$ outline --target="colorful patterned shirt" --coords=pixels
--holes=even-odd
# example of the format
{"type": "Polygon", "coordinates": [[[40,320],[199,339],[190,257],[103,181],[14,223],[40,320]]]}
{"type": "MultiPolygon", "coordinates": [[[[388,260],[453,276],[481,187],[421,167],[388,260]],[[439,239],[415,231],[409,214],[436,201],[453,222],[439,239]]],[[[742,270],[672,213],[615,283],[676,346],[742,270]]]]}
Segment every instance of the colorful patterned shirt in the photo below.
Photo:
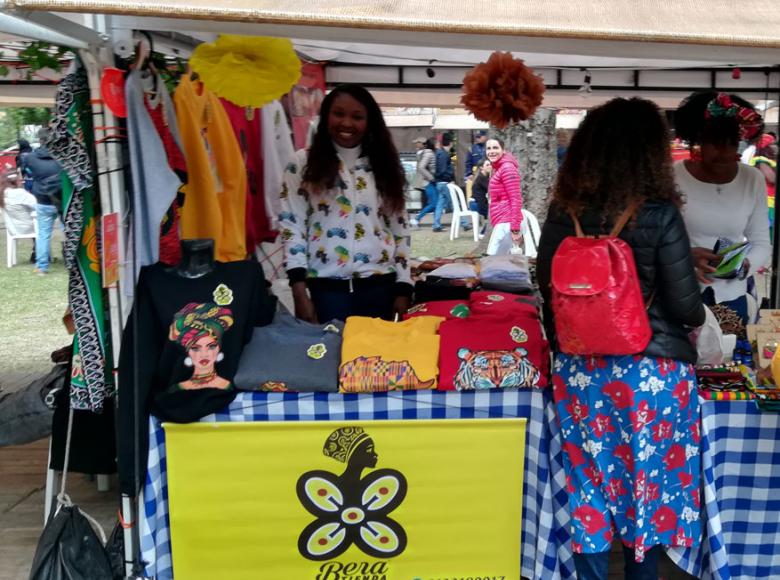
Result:
{"type": "Polygon", "coordinates": [[[390,214],[383,209],[376,187],[373,173],[366,157],[359,157],[351,164],[339,153],[340,169],[336,188],[317,191],[312,185],[302,184],[301,176],[307,159],[307,151],[299,150],[285,169],[283,186],[280,194],[283,211],[278,215],[285,252],[285,267],[291,280],[302,279],[304,270],[306,278],[331,278],[338,279],[363,278],[379,274],[397,273],[397,282],[411,284],[408,261],[409,249],[409,236],[406,212],[390,214]]]}

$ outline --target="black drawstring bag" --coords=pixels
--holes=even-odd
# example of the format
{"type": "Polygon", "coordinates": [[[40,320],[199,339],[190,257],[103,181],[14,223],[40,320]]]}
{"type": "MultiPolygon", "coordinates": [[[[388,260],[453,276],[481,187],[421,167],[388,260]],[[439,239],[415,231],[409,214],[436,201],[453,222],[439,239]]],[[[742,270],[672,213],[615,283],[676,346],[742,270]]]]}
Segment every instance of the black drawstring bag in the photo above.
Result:
{"type": "Polygon", "coordinates": [[[39,541],[33,561],[30,580],[112,580],[113,576],[111,566],[103,543],[94,530],[87,516],[75,505],[62,505],[54,517],[50,518],[39,541]]]}
{"type": "Polygon", "coordinates": [[[66,436],[65,458],[60,491],[57,497],[56,507],[49,517],[38,543],[31,570],[30,580],[112,580],[113,576],[110,561],[105,550],[106,538],[102,528],[99,523],[72,503],[66,492],[66,487],[74,411],[70,408],[66,436]],[[99,537],[95,530],[99,530],[99,537]]]}

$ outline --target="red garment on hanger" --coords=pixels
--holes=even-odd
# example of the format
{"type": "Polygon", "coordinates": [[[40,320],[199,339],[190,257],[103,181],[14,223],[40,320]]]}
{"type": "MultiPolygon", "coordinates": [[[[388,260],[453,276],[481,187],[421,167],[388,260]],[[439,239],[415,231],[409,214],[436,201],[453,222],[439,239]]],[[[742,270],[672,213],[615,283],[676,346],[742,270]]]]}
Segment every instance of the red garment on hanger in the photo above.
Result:
{"type": "Polygon", "coordinates": [[[257,245],[265,241],[273,241],[276,233],[272,231],[266,210],[264,195],[264,164],[262,152],[262,123],[259,109],[250,110],[248,115],[247,108],[236,105],[224,99],[220,99],[229,118],[238,142],[244,156],[244,162],[247,172],[246,239],[247,251],[252,252],[257,245]]]}
{"type": "Polygon", "coordinates": [[[181,258],[179,226],[179,218],[180,209],[183,203],[183,190],[187,182],[187,168],[185,158],[170,129],[166,120],[162,103],[153,108],[146,98],[145,104],[154,125],[162,141],[169,165],[177,175],[182,183],[176,198],[166,214],[166,218],[161,225],[159,248],[160,261],[166,264],[175,265],[179,263],[181,258]]]}

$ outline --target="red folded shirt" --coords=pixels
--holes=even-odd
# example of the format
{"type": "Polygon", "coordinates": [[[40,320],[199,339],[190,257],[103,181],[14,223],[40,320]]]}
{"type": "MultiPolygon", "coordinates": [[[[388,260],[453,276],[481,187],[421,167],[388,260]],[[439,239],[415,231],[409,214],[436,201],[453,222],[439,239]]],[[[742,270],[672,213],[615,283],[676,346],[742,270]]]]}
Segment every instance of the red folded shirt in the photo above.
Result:
{"type": "Polygon", "coordinates": [[[404,319],[414,318],[420,316],[437,316],[447,318],[466,318],[470,313],[468,302],[461,300],[444,300],[442,301],[432,301],[418,304],[414,306],[404,315],[404,319]]]}
{"type": "Polygon", "coordinates": [[[438,388],[442,390],[467,390],[476,389],[544,387],[548,384],[549,364],[549,349],[547,341],[543,337],[541,326],[535,310],[528,312],[524,308],[516,309],[514,305],[510,309],[492,308],[487,315],[473,312],[468,318],[460,319],[455,318],[444,321],[439,328],[441,340],[439,366],[440,374],[438,388]]]}
{"type": "Polygon", "coordinates": [[[538,307],[536,299],[530,296],[522,296],[514,294],[496,291],[486,291],[484,290],[471,293],[469,304],[472,314],[485,314],[498,312],[504,314],[515,313],[526,314],[538,318],[538,307]]]}

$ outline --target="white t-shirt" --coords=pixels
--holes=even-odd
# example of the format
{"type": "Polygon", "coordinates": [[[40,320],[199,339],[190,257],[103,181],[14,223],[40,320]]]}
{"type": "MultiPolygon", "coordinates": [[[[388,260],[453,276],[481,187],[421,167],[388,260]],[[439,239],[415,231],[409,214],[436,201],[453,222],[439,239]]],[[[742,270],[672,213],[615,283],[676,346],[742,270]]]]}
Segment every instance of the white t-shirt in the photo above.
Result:
{"type": "Polygon", "coordinates": [[[32,214],[36,208],[36,200],[33,195],[22,188],[6,188],[3,193],[4,195],[6,217],[14,223],[6,225],[13,234],[20,235],[26,235],[34,233],[33,217],[32,214]]]}
{"type": "MultiPolygon", "coordinates": [[[[752,245],[747,257],[750,262],[750,274],[768,264],[771,254],[767,197],[764,178],[760,171],[740,163],[736,177],[729,183],[716,185],[698,180],[687,169],[683,160],[674,165],[676,182],[684,196],[683,216],[692,247],[702,247],[712,250],[719,236],[737,242],[748,240],[752,245]]],[[[716,302],[733,300],[745,294],[747,289],[746,280],[725,280],[715,279],[711,284],[702,286],[702,290],[707,287],[713,287],[716,302]]]]}

